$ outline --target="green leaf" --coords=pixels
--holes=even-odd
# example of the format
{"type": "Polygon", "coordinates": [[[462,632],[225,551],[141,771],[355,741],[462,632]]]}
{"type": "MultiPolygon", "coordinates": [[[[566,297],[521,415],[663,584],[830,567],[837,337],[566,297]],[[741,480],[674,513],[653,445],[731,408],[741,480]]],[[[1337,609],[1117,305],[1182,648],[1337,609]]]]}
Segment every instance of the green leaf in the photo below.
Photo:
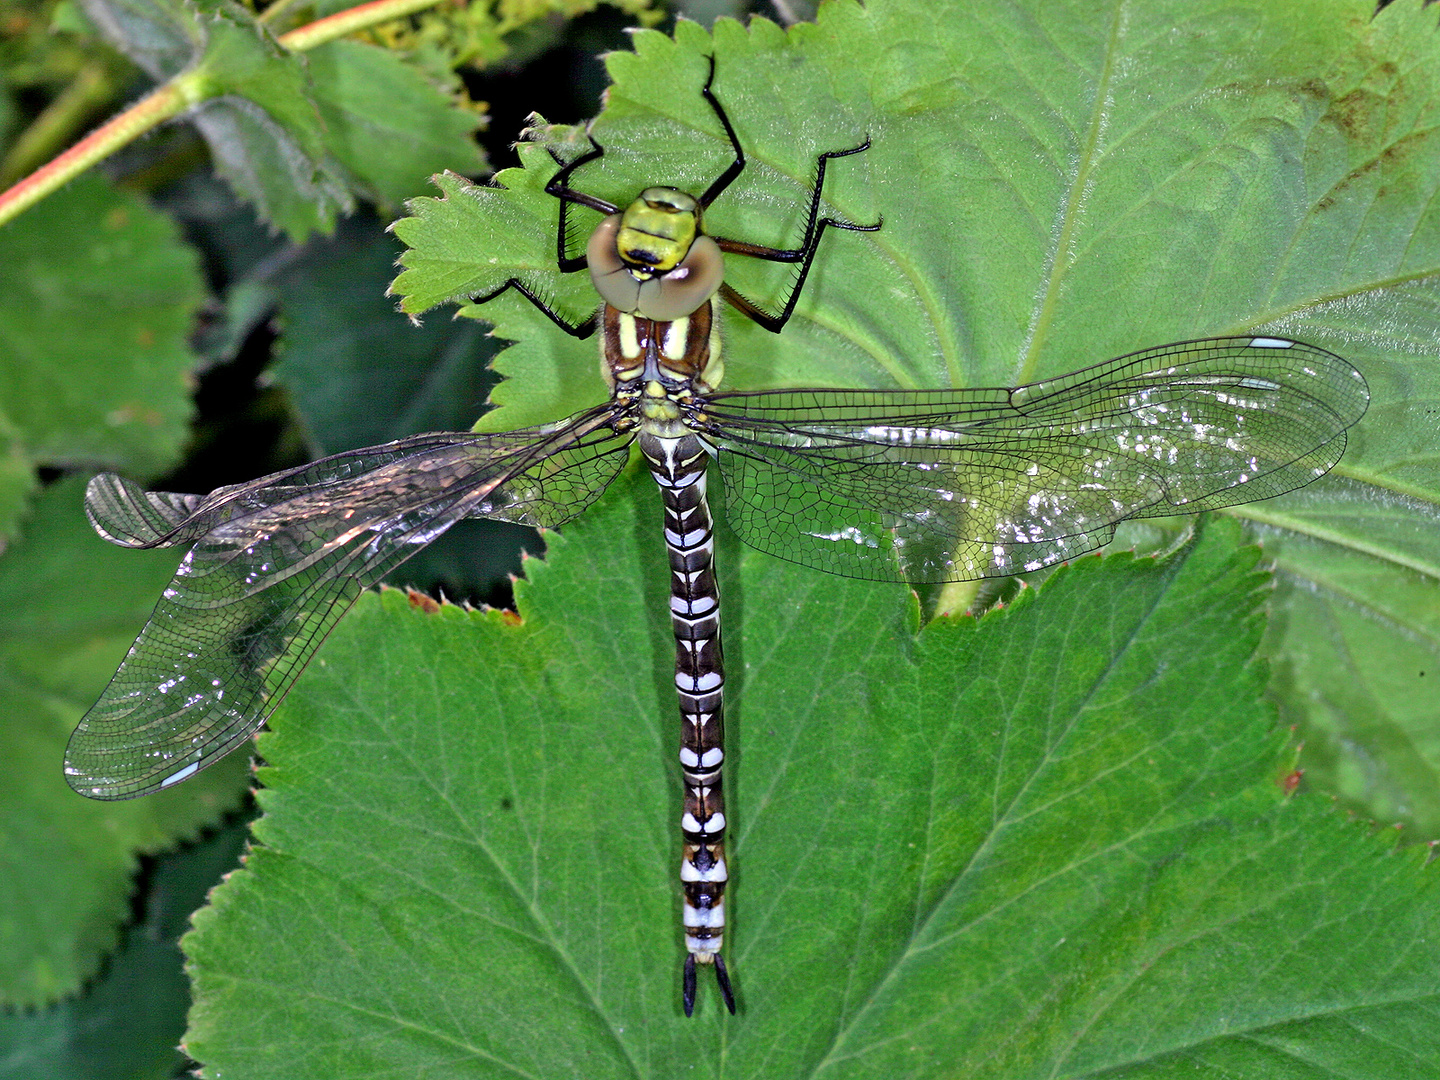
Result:
{"type": "Polygon", "coordinates": [[[186,339],[205,292],[196,254],[181,242],[174,224],[132,195],[117,190],[97,176],[87,174],[0,232],[0,402],[29,459],[51,467],[105,467],[151,477],[176,463],[191,413],[189,372],[194,360],[186,339]]]}
{"type": "MultiPolygon", "coordinates": [[[[368,216],[341,222],[335,236],[323,243],[312,241],[277,282],[284,327],[282,360],[272,368],[276,380],[285,385],[317,452],[332,453],[378,444],[421,432],[467,429],[484,409],[488,392],[495,380],[488,367],[499,347],[474,320],[432,319],[420,327],[398,317],[386,293],[399,245],[368,216]]],[[[544,548],[534,531],[502,522],[472,519],[461,523],[402,567],[391,577],[393,582],[443,589],[450,595],[484,596],[517,570],[521,547],[536,553],[544,548]]]]}
{"type": "Polygon", "coordinates": [[[313,231],[330,232],[337,212],[349,212],[355,203],[342,168],[331,154],[323,122],[314,99],[304,57],[283,50],[244,8],[220,0],[212,0],[197,13],[197,25],[204,35],[205,47],[187,73],[207,99],[192,117],[210,147],[216,169],[246,201],[253,203],[259,216],[299,242],[313,231]]]}
{"type": "Polygon", "coordinates": [[[340,627],[265,736],[260,848],[215,894],[184,943],[197,979],[187,1050],[222,1076],[563,1075],[924,1076],[1157,1075],[1229,1060],[1232,1075],[1256,1076],[1275,1053],[1319,1069],[1352,1055],[1434,1054],[1427,1004],[1440,987],[1440,943],[1430,931],[1440,878],[1312,798],[1285,799],[1274,782],[1282,768],[1261,664],[1248,661],[1261,635],[1267,581],[1233,525],[1216,528],[1173,560],[1083,559],[984,620],[942,620],[917,633],[914,599],[904,590],[801,573],[722,538],[731,684],[729,956],[741,1013],[729,1021],[707,983],[694,1021],[679,1012],[678,797],[669,641],[654,489],[636,474],[577,522],[518,592],[519,617],[447,607],[426,615],[397,592],[367,597],[340,627]]]}
{"type": "Polygon", "coordinates": [[[336,163],[327,156],[319,117],[310,95],[303,57],[284,51],[245,8],[229,0],[199,0],[193,4],[171,0],[79,0],[89,20],[113,46],[161,83],[185,74],[189,93],[201,104],[189,115],[208,143],[216,168],[243,198],[254,204],[261,218],[300,241],[313,230],[330,231],[337,211],[353,205],[336,163]]]}
{"type": "Polygon", "coordinates": [[[245,775],[246,755],[240,754],[197,782],[148,800],[100,804],[75,795],[62,778],[63,751],[70,732],[104,687],[175,568],[175,553],[125,551],[104,543],[92,533],[81,511],[84,482],[76,478],[51,486],[39,497],[23,543],[14,544],[0,560],[0,717],[12,781],[0,787],[0,1003],[35,1007],[76,992],[117,942],[120,923],[127,919],[138,853],[159,851],[188,836],[234,803],[245,775]]]}
{"type": "Polygon", "coordinates": [[[483,162],[470,136],[479,121],[474,113],[461,109],[396,54],[355,42],[334,42],[302,55],[283,49],[249,10],[228,0],[204,0],[190,5],[163,0],[82,0],[87,14],[112,44],[159,81],[182,77],[199,105],[190,117],[208,142],[216,168],[242,197],[253,204],[261,218],[299,242],[314,231],[331,232],[337,212],[352,210],[356,193],[390,205],[418,190],[426,174],[448,168],[476,171],[483,162]]]}
{"type": "Polygon", "coordinates": [[[103,973],[82,997],[69,999],[42,1010],[0,1012],[0,1080],[103,1080],[107,1078],[171,1080],[186,1066],[186,1059],[176,1048],[183,1031],[190,997],[177,939],[188,928],[189,916],[224,872],[235,867],[248,832],[244,821],[223,828],[199,842],[157,859],[145,880],[149,890],[136,903],[143,917],[126,931],[124,946],[109,960],[103,973]]]}
{"type": "MultiPolygon", "coordinates": [[[[1267,638],[1267,650],[1277,658],[1276,687],[1285,722],[1297,725],[1306,745],[1303,760],[1308,779],[1323,790],[1333,791],[1378,820],[1409,822],[1420,839],[1440,836],[1440,797],[1436,793],[1440,754],[1436,683],[1440,678],[1440,610],[1434,588],[1440,565],[1433,557],[1432,504],[1398,494],[1380,501],[1371,486],[1353,482],[1335,486],[1361,543],[1336,545],[1320,536],[1288,535],[1280,548],[1277,618],[1267,638]]],[[[1261,528],[1268,549],[1281,542],[1276,528],[1261,528]]]]}
{"type": "Polygon", "coordinates": [[[466,430],[484,410],[488,390],[494,379],[487,367],[498,348],[474,321],[437,318],[419,327],[398,316],[386,292],[401,245],[385,233],[374,217],[342,224],[333,240],[312,243],[279,277],[276,287],[283,315],[283,355],[272,370],[276,379],[287,386],[313,443],[324,454],[373,445],[425,431],[466,430]]]}
{"type": "Polygon", "coordinates": [[[4,551],[3,544],[18,535],[20,522],[27,512],[30,498],[38,484],[33,464],[25,448],[23,433],[4,413],[0,411],[0,554],[4,551]]]}
{"type": "Polygon", "coordinates": [[[84,23],[96,30],[114,47],[157,81],[162,81],[179,72],[192,62],[203,41],[203,34],[196,16],[198,9],[172,0],[76,0],[85,16],[84,23]]]}
{"type": "MultiPolygon", "coordinates": [[[[1374,400],[1338,469],[1303,492],[1226,511],[1252,523],[1281,570],[1277,625],[1267,648],[1287,677],[1276,684],[1283,709],[1317,750],[1309,775],[1370,815],[1414,824],[1422,837],[1440,836],[1440,695],[1415,691],[1440,673],[1440,437],[1440,371],[1431,358],[1440,333],[1440,36],[1417,0],[1400,0],[1376,14],[1368,0],[1154,4],[1119,15],[1086,3],[953,4],[841,0],[785,34],[768,23],[717,22],[713,42],[694,24],[679,24],[676,42],[650,31],[635,34],[635,52],[611,54],[608,108],[592,129],[606,156],[576,172],[572,185],[620,205],[654,182],[701,192],[731,158],[722,128],[698,92],[715,55],[715,91],[731,116],[750,165],[706,213],[713,233],[776,246],[796,243],[818,153],[872,140],[869,151],[830,163],[822,212],[854,222],[885,221],[879,233],[828,233],[795,317],[778,339],[734,314],[725,323],[727,383],[745,391],[777,386],[927,387],[1017,385],[1169,341],[1251,332],[1291,335],[1343,354],[1367,375],[1374,400]]],[[[411,246],[396,284],[407,312],[490,292],[518,276],[573,322],[596,301],[583,273],[559,275],[552,252],[557,205],[542,189],[556,168],[543,140],[569,161],[584,145],[575,132],[540,128],[522,169],[500,173],[495,189],[444,179],[441,199],[419,199],[394,231],[411,246]]],[[[602,399],[591,357],[515,292],[461,313],[494,321],[497,335],[517,341],[495,364],[504,375],[486,431],[552,420],[602,399]]],[[[727,272],[741,292],[775,306],[794,269],[731,256],[727,272]]],[[[577,252],[596,214],[576,209],[569,251],[577,252]]]]}
{"type": "Polygon", "coordinates": [[[472,136],[481,119],[478,114],[460,110],[394,53],[356,41],[340,40],[307,53],[306,60],[323,122],[328,151],[354,176],[362,192],[382,207],[393,207],[423,188],[425,177],[444,170],[474,173],[483,168],[483,158],[472,136]]]}

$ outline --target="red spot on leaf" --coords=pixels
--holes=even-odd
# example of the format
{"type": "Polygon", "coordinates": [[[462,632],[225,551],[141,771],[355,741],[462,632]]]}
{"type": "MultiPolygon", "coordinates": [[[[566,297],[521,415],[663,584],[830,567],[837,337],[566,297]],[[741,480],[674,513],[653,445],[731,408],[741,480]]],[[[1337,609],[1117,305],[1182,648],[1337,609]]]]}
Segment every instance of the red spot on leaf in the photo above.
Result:
{"type": "Polygon", "coordinates": [[[435,614],[440,610],[441,604],[427,594],[412,588],[407,588],[406,593],[410,606],[427,614],[435,614]]]}

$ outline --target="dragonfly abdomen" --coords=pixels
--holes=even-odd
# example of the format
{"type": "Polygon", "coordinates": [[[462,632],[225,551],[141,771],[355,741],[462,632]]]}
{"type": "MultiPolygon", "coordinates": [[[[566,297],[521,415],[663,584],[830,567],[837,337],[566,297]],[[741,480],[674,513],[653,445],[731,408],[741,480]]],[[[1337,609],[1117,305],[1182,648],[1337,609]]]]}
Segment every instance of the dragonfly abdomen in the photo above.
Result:
{"type": "Polygon", "coordinates": [[[684,789],[681,825],[684,840],[681,868],[686,949],[683,1002],[687,1016],[694,1010],[696,965],[714,965],[727,1008],[734,1013],[734,1002],[723,960],[724,892],[728,876],[723,843],[726,826],[723,792],[723,659],[720,636],[720,609],[713,554],[713,522],[706,495],[707,453],[697,436],[665,438],[642,432],[638,444],[662,493],[665,535],[671,574],[671,617],[676,646],[676,683],[681,721],[680,759],[684,789]]]}

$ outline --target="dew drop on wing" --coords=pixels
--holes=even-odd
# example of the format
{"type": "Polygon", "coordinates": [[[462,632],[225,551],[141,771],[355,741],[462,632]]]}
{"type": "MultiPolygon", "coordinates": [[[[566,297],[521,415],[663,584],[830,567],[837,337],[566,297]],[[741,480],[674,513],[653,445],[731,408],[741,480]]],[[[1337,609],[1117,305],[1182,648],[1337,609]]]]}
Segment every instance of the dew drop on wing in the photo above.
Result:
{"type": "Polygon", "coordinates": [[[851,526],[834,532],[824,533],[810,532],[806,534],[822,540],[826,540],[834,542],[849,541],[857,545],[874,549],[878,549],[880,545],[877,539],[872,536],[866,534],[858,528],[851,526]]]}

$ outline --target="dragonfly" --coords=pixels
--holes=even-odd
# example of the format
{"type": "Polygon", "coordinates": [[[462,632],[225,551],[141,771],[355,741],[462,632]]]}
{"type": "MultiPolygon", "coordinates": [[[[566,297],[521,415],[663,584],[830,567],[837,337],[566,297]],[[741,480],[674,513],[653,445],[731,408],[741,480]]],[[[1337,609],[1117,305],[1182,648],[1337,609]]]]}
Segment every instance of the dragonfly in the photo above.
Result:
{"type": "Polygon", "coordinates": [[[1327,350],[1284,337],[1244,335],[1166,344],[1026,386],[943,390],[723,390],[719,327],[722,302],[777,334],[790,319],[825,230],[873,231],[881,226],[820,216],[827,164],[868,149],[869,142],[819,155],[802,240],[796,248],[776,248],[709,234],[703,214],[745,170],[744,150],[713,89],[714,60],[701,92],[725,131],[735,158],[698,198],[671,187],[648,187],[624,208],[571,187],[576,170],[604,155],[598,143],[560,167],[545,189],[559,200],[555,258],[562,272],[588,271],[600,300],[593,317],[570,323],[519,278],[475,299],[486,303],[514,290],[575,338],[598,333],[607,400],[558,422],[497,434],[431,433],[337,455],[202,496],[146,491],[113,473],[96,476],[87,489],[86,512],[100,536],[127,547],[190,546],[176,574],[101,698],[80,722],[67,748],[65,773],[73,789],[95,799],[125,799],[174,786],[243,744],[262,726],[336,622],[360,594],[463,518],[481,517],[552,528],[573,519],[599,497],[636,450],[661,491],[680,724],[683,961],[680,1004],[693,1014],[699,966],[713,968],[722,1002],[734,1014],[735,998],[725,959],[724,665],[708,479],[719,473],[728,523],[743,542],[783,559],[832,574],[912,585],[1003,577],[1045,568],[1107,544],[1121,521],[1201,512],[1276,496],[1311,483],[1336,465],[1369,401],[1365,380],[1352,364],[1327,350]],[[773,312],[724,282],[725,254],[796,264],[793,287],[773,312]],[[567,250],[571,206],[602,214],[581,255],[567,250]]]}

